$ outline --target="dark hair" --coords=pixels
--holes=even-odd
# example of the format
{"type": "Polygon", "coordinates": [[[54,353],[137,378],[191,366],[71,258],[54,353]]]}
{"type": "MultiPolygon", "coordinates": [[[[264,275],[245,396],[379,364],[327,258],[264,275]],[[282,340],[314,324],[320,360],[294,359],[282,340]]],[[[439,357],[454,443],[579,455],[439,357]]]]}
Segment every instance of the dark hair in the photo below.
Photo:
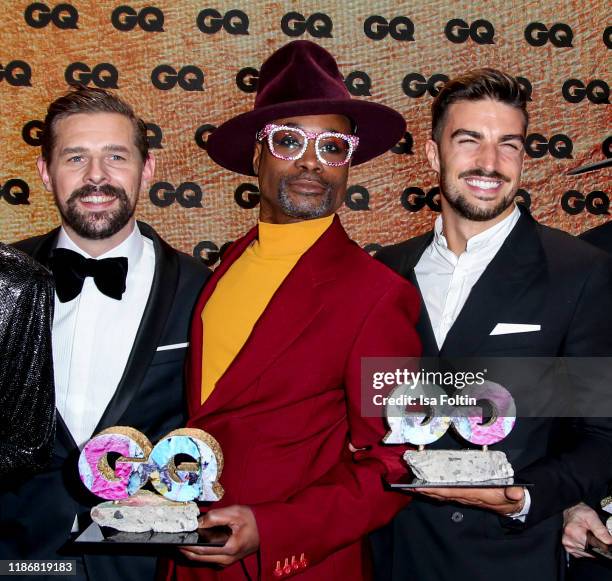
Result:
{"type": "Polygon", "coordinates": [[[448,107],[454,103],[461,101],[477,101],[485,99],[491,99],[506,104],[519,110],[523,113],[526,131],[529,119],[526,107],[527,97],[526,91],[514,77],[493,68],[481,68],[472,70],[448,81],[443,87],[432,103],[432,139],[438,143],[441,136],[448,107]]]}
{"type": "Polygon", "coordinates": [[[78,86],[73,90],[58,98],[50,104],[44,122],[44,126],[41,137],[41,151],[43,159],[50,164],[55,140],[54,128],[58,121],[71,115],[83,113],[117,113],[125,116],[131,121],[134,128],[134,134],[135,144],[144,161],[148,155],[148,146],[146,125],[140,118],[136,116],[131,106],[117,96],[103,89],[78,86]]]}

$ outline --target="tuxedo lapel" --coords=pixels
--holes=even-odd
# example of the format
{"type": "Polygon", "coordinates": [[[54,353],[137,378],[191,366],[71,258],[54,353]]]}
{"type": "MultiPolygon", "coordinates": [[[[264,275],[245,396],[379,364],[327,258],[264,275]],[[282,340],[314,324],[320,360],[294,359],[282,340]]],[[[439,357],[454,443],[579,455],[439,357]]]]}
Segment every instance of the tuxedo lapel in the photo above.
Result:
{"type": "Polygon", "coordinates": [[[545,276],[541,268],[544,258],[537,231],[537,224],[526,210],[521,209],[522,214],[517,223],[472,289],[465,304],[455,322],[449,331],[440,351],[440,355],[467,356],[478,353],[481,346],[498,322],[512,322],[508,316],[514,303],[518,303],[524,293],[533,293],[538,277],[545,276]]]}
{"type": "Polygon", "coordinates": [[[164,241],[160,239],[152,228],[144,223],[137,222],[142,235],[153,240],[155,255],[155,271],[150,294],[124,372],[113,396],[102,416],[94,432],[95,433],[110,426],[116,425],[138,391],[157,349],[172,306],[178,282],[179,273],[178,258],[164,241]]]}
{"type": "Polygon", "coordinates": [[[246,342],[224,374],[218,381],[212,393],[192,419],[192,421],[221,407],[255,383],[257,378],[293,343],[316,318],[324,306],[322,286],[335,279],[334,264],[339,260],[343,244],[351,243],[336,216],[334,222],[315,243],[311,248],[307,250],[281,284],[271,299],[263,313],[255,324],[246,342]]]}

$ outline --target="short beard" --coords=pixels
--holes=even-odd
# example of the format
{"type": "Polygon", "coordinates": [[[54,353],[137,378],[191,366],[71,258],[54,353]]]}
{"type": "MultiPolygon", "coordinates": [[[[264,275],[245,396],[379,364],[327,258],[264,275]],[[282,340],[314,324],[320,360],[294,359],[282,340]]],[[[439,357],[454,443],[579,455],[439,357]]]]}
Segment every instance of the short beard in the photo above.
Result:
{"type": "MultiPolygon", "coordinates": [[[[464,195],[453,188],[448,182],[447,175],[444,166],[441,166],[440,177],[440,184],[441,194],[454,211],[465,219],[472,221],[483,222],[493,220],[502,214],[507,208],[511,206],[516,195],[516,190],[500,200],[496,206],[489,208],[482,208],[469,203],[464,195]]],[[[483,170],[475,169],[463,172],[459,175],[459,179],[470,177],[487,177],[501,180],[508,183],[510,179],[497,172],[486,172],[483,170]]]]}
{"type": "Polygon", "coordinates": [[[302,174],[298,176],[291,178],[284,176],[280,179],[277,197],[281,211],[287,216],[300,219],[313,219],[323,217],[333,213],[334,192],[335,186],[328,182],[318,179],[313,180],[324,186],[325,190],[317,206],[312,206],[307,203],[300,203],[293,200],[288,192],[291,181],[301,179],[313,179],[302,174]]]}
{"type": "Polygon", "coordinates": [[[56,197],[56,202],[61,215],[68,226],[83,239],[98,240],[109,238],[126,226],[135,211],[135,205],[131,207],[130,202],[124,189],[107,184],[100,186],[87,185],[74,191],[66,202],[63,208],[56,197]],[[114,210],[97,212],[82,212],[77,205],[77,200],[96,192],[117,197],[119,204],[118,208],[114,210]]]}

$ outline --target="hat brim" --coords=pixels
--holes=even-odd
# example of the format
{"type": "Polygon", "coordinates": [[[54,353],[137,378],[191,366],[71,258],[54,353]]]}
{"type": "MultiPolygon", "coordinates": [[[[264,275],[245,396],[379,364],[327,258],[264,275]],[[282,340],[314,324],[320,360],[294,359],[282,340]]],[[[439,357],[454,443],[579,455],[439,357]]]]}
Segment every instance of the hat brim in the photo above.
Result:
{"type": "Polygon", "coordinates": [[[244,175],[255,176],[252,164],[257,132],[270,122],[280,118],[310,115],[339,114],[350,118],[356,125],[355,133],[360,139],[359,145],[352,158],[351,165],[355,166],[368,161],[389,150],[403,137],[406,126],[404,118],[396,111],[382,104],[350,99],[326,100],[314,100],[294,101],[257,108],[228,120],[211,133],[207,141],[207,152],[216,163],[225,168],[244,175]]]}

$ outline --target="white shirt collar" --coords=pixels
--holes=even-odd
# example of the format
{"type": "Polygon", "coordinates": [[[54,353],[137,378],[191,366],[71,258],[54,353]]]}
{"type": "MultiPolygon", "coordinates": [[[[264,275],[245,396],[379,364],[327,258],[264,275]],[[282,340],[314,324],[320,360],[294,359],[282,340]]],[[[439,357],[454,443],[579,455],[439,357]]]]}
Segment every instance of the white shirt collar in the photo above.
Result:
{"type": "MultiPolygon", "coordinates": [[[[504,241],[520,217],[520,211],[515,203],[513,212],[501,221],[482,232],[470,238],[467,242],[465,253],[476,252],[483,248],[499,244],[504,241]]],[[[443,232],[443,218],[441,213],[436,219],[434,226],[434,234],[433,245],[440,248],[448,249],[448,244],[443,232]]]]}
{"type": "MultiPolygon", "coordinates": [[[[96,258],[99,259],[113,257],[128,257],[128,264],[133,265],[137,263],[142,255],[144,247],[144,239],[136,223],[135,222],[133,232],[120,244],[96,258]]],[[[72,250],[88,258],[94,258],[85,251],[80,248],[70,237],[62,225],[60,229],[56,247],[72,250]]]]}

